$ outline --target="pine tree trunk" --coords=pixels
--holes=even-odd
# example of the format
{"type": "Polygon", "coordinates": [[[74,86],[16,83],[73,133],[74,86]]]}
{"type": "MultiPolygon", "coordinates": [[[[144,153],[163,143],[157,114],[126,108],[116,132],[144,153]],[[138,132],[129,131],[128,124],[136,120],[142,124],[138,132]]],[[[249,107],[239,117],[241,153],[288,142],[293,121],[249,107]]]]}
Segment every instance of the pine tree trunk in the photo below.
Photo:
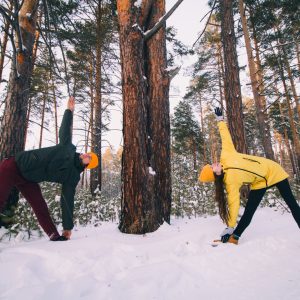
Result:
{"type": "MultiPolygon", "coordinates": [[[[224,83],[223,64],[223,60],[221,50],[219,50],[218,53],[217,58],[218,74],[218,78],[219,90],[220,98],[221,108],[223,112],[224,110],[224,83]]],[[[216,46],[220,49],[221,49],[218,45],[216,46]]]]}
{"type": "Polygon", "coordinates": [[[225,99],[226,103],[229,128],[233,141],[238,152],[245,153],[247,152],[246,142],[243,118],[242,105],[242,99],[240,86],[239,71],[236,48],[236,39],[234,30],[233,7],[233,0],[224,0],[220,1],[221,23],[221,32],[224,57],[224,64],[225,70],[224,74],[225,94],[225,99]]]}
{"type": "MultiPolygon", "coordinates": [[[[89,71],[90,83],[89,81],[90,89],[90,93],[91,109],[89,126],[88,131],[88,136],[90,136],[91,144],[91,151],[95,152],[94,151],[94,134],[93,136],[94,128],[94,103],[95,105],[94,96],[94,77],[93,73],[94,69],[93,56],[92,54],[90,57],[90,66],[89,71]]],[[[94,186],[92,186],[91,173],[90,171],[90,179],[89,177],[90,185],[90,189],[92,196],[94,193],[94,186]]],[[[86,175],[86,185],[88,185],[88,178],[86,175]]]]}
{"type": "Polygon", "coordinates": [[[53,75],[52,71],[50,69],[51,84],[52,94],[53,92],[54,107],[55,129],[55,138],[56,144],[57,146],[59,142],[58,127],[58,119],[57,104],[57,100],[55,87],[53,75]]]}
{"type": "Polygon", "coordinates": [[[252,26],[253,33],[253,37],[255,52],[255,56],[256,58],[255,63],[257,72],[256,75],[256,79],[258,83],[258,89],[261,102],[264,108],[266,108],[265,86],[264,83],[263,73],[260,56],[260,52],[257,40],[255,28],[256,27],[252,26]]]}
{"type": "Polygon", "coordinates": [[[253,95],[255,103],[257,120],[258,122],[259,132],[262,139],[262,142],[266,157],[270,159],[274,160],[274,153],[272,147],[270,131],[268,124],[268,120],[267,116],[265,112],[265,106],[262,102],[259,93],[259,84],[257,80],[256,75],[258,71],[255,64],[253,55],[252,50],[251,42],[246,18],[244,6],[244,0],[239,0],[239,9],[242,22],[242,26],[243,30],[246,49],[250,74],[251,84],[253,95]]]}
{"type": "Polygon", "coordinates": [[[45,93],[44,92],[43,99],[42,112],[41,119],[40,134],[39,145],[39,149],[42,148],[43,131],[44,127],[45,114],[46,102],[47,97],[45,93]]]}
{"type": "MultiPolygon", "coordinates": [[[[0,154],[0,160],[6,157],[15,155],[15,154],[24,149],[25,132],[26,128],[26,122],[28,103],[28,98],[30,81],[32,74],[32,57],[36,26],[38,0],[24,0],[23,4],[18,16],[18,22],[20,26],[20,31],[23,43],[23,49],[17,49],[21,46],[16,42],[17,51],[16,56],[17,65],[12,64],[12,68],[10,74],[7,93],[5,100],[5,113],[2,119],[1,125],[0,154]],[[32,15],[29,20],[28,15],[32,15]]],[[[8,206],[15,204],[18,200],[18,195],[14,191],[8,202],[8,206]]]]}
{"type": "MultiPolygon", "coordinates": [[[[2,77],[3,71],[5,58],[7,46],[8,40],[8,34],[7,34],[10,28],[10,24],[6,19],[5,22],[3,33],[3,40],[1,41],[1,45],[0,62],[0,86],[2,81],[2,77]]],[[[11,0],[9,6],[8,10],[12,11],[12,0],[11,0]]]]}
{"type": "Polygon", "coordinates": [[[95,90],[94,109],[95,114],[94,115],[93,138],[93,150],[98,156],[99,160],[99,164],[97,168],[91,170],[91,189],[92,195],[95,195],[95,190],[98,188],[99,191],[101,191],[102,179],[102,156],[101,152],[102,144],[102,103],[101,86],[102,82],[101,78],[102,58],[102,41],[103,39],[101,35],[102,17],[102,2],[101,0],[98,2],[97,13],[97,29],[96,52],[96,75],[95,82],[96,86],[95,90]]]}
{"type": "Polygon", "coordinates": [[[286,56],[285,55],[284,61],[285,59],[285,64],[288,75],[294,100],[295,100],[296,106],[298,117],[299,119],[300,117],[300,103],[299,98],[297,94],[295,82],[293,77],[289,62],[286,56]]]}
{"type": "MultiPolygon", "coordinates": [[[[35,32],[35,38],[32,52],[32,56],[31,69],[28,73],[33,74],[38,49],[40,33],[37,29],[35,32]]],[[[28,131],[30,118],[31,111],[32,101],[31,97],[29,97],[28,104],[26,120],[25,128],[24,147],[25,149],[26,144],[28,131]]],[[[37,23],[38,21],[40,26],[41,25],[41,21],[42,15],[40,12],[40,15],[38,16],[37,23]]]]}
{"type": "Polygon", "coordinates": [[[297,60],[298,68],[298,72],[300,72],[300,48],[299,43],[296,43],[296,48],[297,60]]]}
{"type": "MultiPolygon", "coordinates": [[[[224,106],[224,66],[222,50],[222,45],[221,41],[218,41],[216,45],[217,62],[218,74],[218,81],[220,98],[220,102],[222,111],[225,111],[226,109],[224,106]]],[[[215,26],[214,34],[218,36],[222,35],[221,34],[219,28],[219,26],[215,26]]]]}
{"type": "MultiPolygon", "coordinates": [[[[284,126],[284,139],[285,145],[288,151],[289,156],[293,171],[294,174],[298,174],[297,167],[294,160],[294,156],[292,151],[288,136],[288,134],[286,126],[284,126]]],[[[279,109],[282,121],[282,124],[286,123],[284,121],[282,109],[281,103],[279,101],[279,109]]]]}
{"type": "Polygon", "coordinates": [[[211,161],[214,163],[218,161],[217,156],[217,152],[216,145],[217,145],[215,136],[213,128],[211,126],[210,131],[210,149],[211,157],[211,161]]]}
{"type": "MultiPolygon", "coordinates": [[[[202,134],[203,136],[203,140],[205,136],[204,127],[203,110],[202,103],[202,96],[200,92],[199,94],[199,98],[200,114],[200,121],[202,134]]],[[[206,142],[204,139],[203,148],[203,161],[205,164],[208,163],[206,152],[206,142]]]]}
{"type": "Polygon", "coordinates": [[[300,166],[300,143],[299,138],[294,120],[294,112],[291,105],[291,101],[289,93],[289,90],[287,86],[284,72],[283,67],[281,56],[279,54],[279,60],[278,58],[279,66],[279,71],[281,79],[284,89],[286,102],[288,110],[289,120],[290,125],[292,133],[293,141],[296,155],[297,163],[297,174],[299,174],[300,166]]]}
{"type": "MultiPolygon", "coordinates": [[[[151,151],[152,157],[150,158],[151,166],[156,173],[154,177],[154,188],[156,193],[155,198],[156,203],[155,207],[162,205],[163,219],[169,223],[171,210],[171,173],[170,150],[170,121],[169,112],[170,108],[169,101],[169,91],[170,79],[166,70],[167,66],[166,34],[164,25],[147,43],[145,53],[146,61],[145,66],[146,78],[148,78],[149,98],[149,112],[148,119],[150,122],[150,135],[151,151]]],[[[158,0],[153,4],[149,18],[148,28],[152,28],[165,13],[165,0],[158,0]]]]}
{"type": "Polygon", "coordinates": [[[146,30],[162,16],[165,4],[163,0],[153,1],[144,1],[141,7],[137,8],[131,0],[117,0],[119,22],[123,91],[123,124],[124,146],[122,160],[122,191],[121,218],[119,228],[122,232],[140,234],[155,231],[165,219],[169,223],[170,215],[171,191],[170,168],[170,147],[169,102],[168,97],[169,79],[165,70],[166,65],[165,46],[165,27],[161,29],[145,43],[144,38],[136,24],[137,20],[141,22],[140,27],[146,30]]]}

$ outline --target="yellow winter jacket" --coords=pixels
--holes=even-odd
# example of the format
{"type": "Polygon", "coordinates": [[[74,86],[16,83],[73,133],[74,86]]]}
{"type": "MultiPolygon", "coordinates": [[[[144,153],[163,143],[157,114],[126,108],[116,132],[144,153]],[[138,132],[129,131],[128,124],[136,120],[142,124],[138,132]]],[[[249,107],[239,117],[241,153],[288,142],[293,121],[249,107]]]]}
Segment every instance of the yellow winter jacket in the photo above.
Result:
{"type": "Polygon", "coordinates": [[[235,227],[240,205],[240,189],[243,184],[250,184],[251,190],[259,189],[269,187],[285,179],[289,176],[279,164],[269,159],[261,157],[239,153],[235,150],[230,133],[226,124],[224,121],[219,121],[218,125],[222,143],[222,148],[220,161],[224,172],[224,181],[227,193],[229,212],[229,219],[228,226],[235,227]]]}

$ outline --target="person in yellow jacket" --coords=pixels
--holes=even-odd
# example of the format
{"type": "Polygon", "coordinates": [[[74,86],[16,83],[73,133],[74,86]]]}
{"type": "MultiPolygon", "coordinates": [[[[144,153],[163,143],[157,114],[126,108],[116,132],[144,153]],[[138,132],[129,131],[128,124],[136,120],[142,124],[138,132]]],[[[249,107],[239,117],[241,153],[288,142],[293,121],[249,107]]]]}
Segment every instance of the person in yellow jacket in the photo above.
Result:
{"type": "Polygon", "coordinates": [[[255,212],[268,188],[276,186],[290,210],[300,229],[300,208],[295,198],[292,193],[288,180],[288,175],[280,165],[274,161],[261,157],[240,153],[236,151],[230,133],[226,124],[223,119],[222,110],[216,107],[215,112],[217,116],[218,126],[222,143],[220,162],[204,166],[198,179],[202,182],[215,182],[216,188],[216,200],[218,204],[220,217],[228,226],[221,234],[221,239],[223,243],[230,242],[237,244],[239,238],[250,223],[255,212]],[[250,184],[250,191],[244,213],[235,229],[240,205],[240,187],[245,184],[250,184]],[[224,192],[224,184],[227,192],[227,201],[224,192]]]}

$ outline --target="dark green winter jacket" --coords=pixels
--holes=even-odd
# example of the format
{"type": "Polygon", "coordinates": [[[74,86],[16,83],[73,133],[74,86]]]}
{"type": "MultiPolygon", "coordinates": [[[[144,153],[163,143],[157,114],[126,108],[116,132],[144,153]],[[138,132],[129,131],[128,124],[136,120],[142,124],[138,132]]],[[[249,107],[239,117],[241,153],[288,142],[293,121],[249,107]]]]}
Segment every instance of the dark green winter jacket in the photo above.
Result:
{"type": "Polygon", "coordinates": [[[59,132],[59,144],[55,146],[39,149],[27,151],[23,151],[17,154],[15,158],[18,167],[23,177],[29,181],[38,183],[43,181],[59,183],[62,184],[61,204],[62,212],[62,218],[63,228],[66,230],[70,230],[74,227],[73,220],[74,200],[75,190],[80,178],[80,174],[84,169],[80,161],[78,152],[76,154],[76,147],[72,144],[71,129],[73,114],[70,110],[67,109],[64,114],[61,126],[59,132]]]}

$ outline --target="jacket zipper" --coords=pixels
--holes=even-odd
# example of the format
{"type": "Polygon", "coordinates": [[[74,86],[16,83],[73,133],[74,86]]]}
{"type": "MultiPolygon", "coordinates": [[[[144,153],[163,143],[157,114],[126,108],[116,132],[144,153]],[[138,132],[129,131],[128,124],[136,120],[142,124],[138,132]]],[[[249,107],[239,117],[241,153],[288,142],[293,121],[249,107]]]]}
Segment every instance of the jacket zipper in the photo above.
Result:
{"type": "Polygon", "coordinates": [[[236,169],[251,173],[256,175],[264,179],[266,183],[266,187],[268,187],[267,180],[265,177],[260,175],[256,173],[245,169],[232,167],[228,167],[228,168],[223,169],[225,170],[232,169],[236,169]]]}

